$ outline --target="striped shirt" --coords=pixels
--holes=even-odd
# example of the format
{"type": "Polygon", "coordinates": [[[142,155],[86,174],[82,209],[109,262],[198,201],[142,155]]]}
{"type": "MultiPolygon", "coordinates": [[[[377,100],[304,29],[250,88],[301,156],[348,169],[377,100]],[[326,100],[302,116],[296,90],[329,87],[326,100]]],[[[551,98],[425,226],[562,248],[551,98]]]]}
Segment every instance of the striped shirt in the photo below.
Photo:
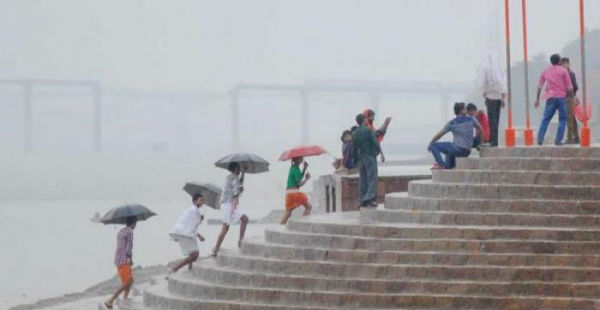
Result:
{"type": "Polygon", "coordinates": [[[117,235],[117,245],[115,255],[115,260],[114,262],[116,266],[127,264],[131,264],[132,260],[133,236],[133,231],[130,227],[126,226],[119,231],[117,235]]]}
{"type": "Polygon", "coordinates": [[[221,203],[229,203],[234,198],[238,197],[241,193],[241,189],[242,185],[237,174],[232,173],[227,176],[223,190],[222,196],[221,203]]]}

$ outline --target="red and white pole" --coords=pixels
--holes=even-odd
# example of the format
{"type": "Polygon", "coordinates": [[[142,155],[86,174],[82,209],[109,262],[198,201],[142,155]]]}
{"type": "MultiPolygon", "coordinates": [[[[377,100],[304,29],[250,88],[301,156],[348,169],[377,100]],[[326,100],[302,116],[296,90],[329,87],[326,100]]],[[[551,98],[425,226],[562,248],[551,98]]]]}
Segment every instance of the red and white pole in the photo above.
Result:
{"type": "Polygon", "coordinates": [[[530,146],[534,144],[533,131],[531,128],[530,117],[530,105],[529,90],[528,67],[527,32],[527,21],[526,4],[526,0],[521,0],[522,8],[523,32],[524,65],[525,96],[526,106],[526,127],[524,131],[524,135],[525,145],[530,146]]]}
{"type": "Polygon", "coordinates": [[[505,30],[506,52],[506,63],[507,85],[507,94],[506,101],[507,99],[508,125],[505,131],[505,141],[506,147],[514,147],[516,139],[515,131],[513,127],[512,109],[511,76],[511,69],[510,36],[510,13],[509,0],[504,0],[505,10],[505,30]]]}
{"type": "Polygon", "coordinates": [[[585,21],[584,0],[579,0],[580,26],[580,42],[581,64],[582,94],[583,107],[584,115],[583,127],[581,129],[580,145],[583,147],[589,147],[591,143],[591,132],[588,126],[588,120],[591,116],[587,114],[587,94],[586,73],[585,50],[585,21]]]}

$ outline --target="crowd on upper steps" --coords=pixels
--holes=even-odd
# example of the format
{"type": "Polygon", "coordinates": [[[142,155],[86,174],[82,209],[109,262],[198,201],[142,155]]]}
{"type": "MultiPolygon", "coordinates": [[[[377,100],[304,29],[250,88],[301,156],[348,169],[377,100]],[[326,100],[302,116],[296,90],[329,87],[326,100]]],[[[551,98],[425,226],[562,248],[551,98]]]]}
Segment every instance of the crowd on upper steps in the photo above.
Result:
{"type": "MultiPolygon", "coordinates": [[[[493,54],[488,54],[480,67],[479,82],[487,110],[487,115],[482,111],[478,111],[476,106],[472,102],[467,105],[461,101],[454,104],[454,112],[456,117],[448,122],[432,139],[428,147],[436,162],[432,169],[454,169],[457,157],[469,157],[472,148],[489,147],[497,147],[500,112],[505,105],[506,92],[504,78],[499,64],[493,54]],[[437,141],[448,132],[453,133],[453,142],[439,142],[437,141]],[[477,135],[473,136],[475,130],[477,135]]],[[[575,108],[579,103],[576,97],[578,87],[575,75],[569,68],[569,59],[553,53],[550,58],[551,65],[541,73],[537,87],[537,93],[534,105],[537,109],[540,105],[540,97],[544,87],[546,102],[543,117],[538,131],[537,140],[538,145],[543,145],[547,129],[551,120],[558,110],[558,127],[554,142],[556,146],[579,143],[578,128],[575,108]],[[567,132],[567,140],[563,141],[566,128],[567,132]]]]}

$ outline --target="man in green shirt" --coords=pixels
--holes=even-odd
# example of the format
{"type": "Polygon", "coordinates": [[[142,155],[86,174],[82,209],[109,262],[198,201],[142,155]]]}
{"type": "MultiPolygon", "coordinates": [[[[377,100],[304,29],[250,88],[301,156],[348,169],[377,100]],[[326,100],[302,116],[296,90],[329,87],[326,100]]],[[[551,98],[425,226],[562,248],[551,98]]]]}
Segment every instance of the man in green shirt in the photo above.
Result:
{"type": "Polygon", "coordinates": [[[367,125],[363,114],[356,115],[356,122],[360,127],[353,133],[353,155],[355,162],[358,162],[359,172],[359,199],[360,203],[359,207],[370,208],[377,207],[376,199],[377,193],[378,172],[377,167],[377,161],[376,157],[380,154],[381,150],[379,143],[375,136],[375,134],[367,125]]]}
{"type": "Polygon", "coordinates": [[[280,224],[285,225],[290,217],[293,210],[300,206],[304,206],[305,210],[303,214],[305,216],[311,214],[312,206],[308,200],[308,196],[298,190],[310,179],[310,173],[307,173],[308,163],[303,161],[303,157],[297,157],[292,159],[292,164],[288,176],[286,195],[286,207],[285,212],[280,224]],[[303,162],[303,169],[301,171],[299,166],[303,162]]]}

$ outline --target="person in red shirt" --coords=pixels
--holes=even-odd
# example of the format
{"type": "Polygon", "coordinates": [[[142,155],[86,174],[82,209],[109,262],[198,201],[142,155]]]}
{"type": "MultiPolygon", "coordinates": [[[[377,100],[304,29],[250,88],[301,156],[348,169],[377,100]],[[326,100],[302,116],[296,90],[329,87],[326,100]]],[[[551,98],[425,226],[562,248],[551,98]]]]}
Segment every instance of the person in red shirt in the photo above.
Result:
{"type": "Polygon", "coordinates": [[[480,124],[482,128],[484,141],[482,142],[478,135],[475,137],[473,147],[478,148],[481,144],[490,142],[490,127],[488,118],[486,114],[482,110],[478,110],[476,105],[470,102],[467,106],[467,114],[477,119],[480,124]]]}

